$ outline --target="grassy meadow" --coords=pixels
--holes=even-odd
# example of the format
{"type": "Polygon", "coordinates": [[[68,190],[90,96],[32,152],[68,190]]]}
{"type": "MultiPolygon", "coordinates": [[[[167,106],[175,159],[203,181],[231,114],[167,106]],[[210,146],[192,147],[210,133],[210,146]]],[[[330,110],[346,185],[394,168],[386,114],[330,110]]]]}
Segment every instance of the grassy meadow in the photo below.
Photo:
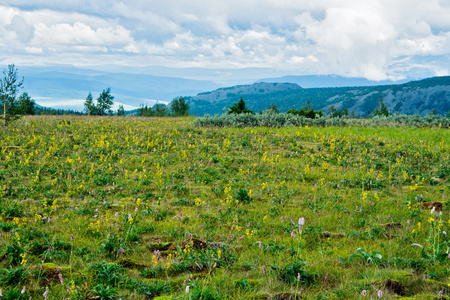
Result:
{"type": "Polygon", "coordinates": [[[450,290],[450,237],[449,199],[450,191],[450,130],[442,128],[334,127],[238,128],[196,127],[193,118],[177,118],[85,117],[24,117],[0,133],[0,299],[193,299],[397,299],[435,299],[448,297],[450,290]]]}

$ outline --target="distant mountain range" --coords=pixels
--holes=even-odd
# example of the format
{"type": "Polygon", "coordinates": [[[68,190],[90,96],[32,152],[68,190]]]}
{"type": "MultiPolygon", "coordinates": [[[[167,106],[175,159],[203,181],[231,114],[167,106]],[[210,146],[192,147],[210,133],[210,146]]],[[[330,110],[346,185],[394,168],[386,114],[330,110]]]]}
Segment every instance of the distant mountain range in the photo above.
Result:
{"type": "Polygon", "coordinates": [[[25,78],[24,83],[24,91],[28,92],[33,99],[42,106],[57,108],[82,110],[84,101],[90,91],[95,99],[102,90],[111,87],[111,92],[115,99],[116,105],[123,104],[126,109],[131,109],[147,104],[151,106],[158,102],[167,103],[175,97],[185,95],[194,95],[203,91],[217,88],[222,86],[211,81],[159,76],[133,73],[119,73],[71,67],[18,67],[20,76],[25,78]]]}
{"type": "MultiPolygon", "coordinates": [[[[69,65],[32,66],[17,66],[20,76],[25,78],[24,89],[39,105],[56,108],[82,110],[84,100],[90,91],[95,98],[105,88],[110,87],[115,99],[116,106],[123,104],[126,110],[130,110],[143,104],[152,105],[156,103],[169,103],[174,97],[183,96],[194,96],[199,93],[238,84],[251,84],[257,82],[287,82],[296,83],[305,88],[319,87],[374,85],[381,83],[359,78],[347,78],[333,75],[287,76],[280,71],[271,69],[255,68],[233,69],[176,68],[160,67],[141,67],[110,65],[100,66],[93,66],[88,68],[76,67],[69,65]]],[[[3,70],[7,66],[0,66],[3,70]]],[[[394,83],[390,81],[385,83],[394,83]]]]}
{"type": "Polygon", "coordinates": [[[295,76],[291,75],[289,76],[285,76],[273,78],[267,78],[258,80],[257,83],[261,82],[280,83],[295,83],[299,85],[304,88],[338,87],[365,86],[388,85],[405,83],[410,80],[404,79],[394,82],[390,80],[380,81],[371,81],[365,78],[348,78],[340,76],[334,75],[311,75],[295,76]]]}
{"type": "Polygon", "coordinates": [[[311,75],[289,76],[273,70],[252,68],[242,69],[214,69],[153,67],[101,66],[86,68],[62,65],[52,66],[17,66],[20,77],[25,77],[24,90],[41,106],[66,109],[82,110],[84,101],[90,91],[95,99],[103,89],[110,87],[116,106],[122,103],[127,111],[146,104],[151,106],[157,103],[169,103],[174,97],[185,96],[191,105],[191,114],[201,115],[208,114],[221,114],[242,96],[251,110],[260,111],[275,103],[282,112],[294,108],[298,109],[310,100],[315,109],[326,109],[332,105],[338,108],[347,107],[349,111],[353,109],[357,115],[366,115],[368,111],[375,108],[382,94],[385,103],[391,111],[410,114],[418,113],[424,115],[434,109],[439,113],[444,114],[449,110],[449,77],[436,77],[418,81],[404,80],[395,82],[391,81],[376,82],[361,78],[349,78],[333,75],[311,75]]]}
{"type": "Polygon", "coordinates": [[[450,77],[434,77],[432,78],[400,84],[353,87],[304,88],[294,83],[265,83],[259,82],[251,85],[223,88],[210,92],[187,98],[191,108],[190,113],[200,116],[207,114],[222,114],[229,107],[243,97],[249,109],[256,111],[262,111],[272,104],[276,104],[282,113],[292,108],[298,109],[310,101],[314,108],[325,111],[332,106],[338,109],[346,108],[360,116],[365,116],[376,108],[381,97],[390,111],[401,114],[416,114],[425,115],[434,109],[439,114],[445,115],[450,109],[450,77]]]}

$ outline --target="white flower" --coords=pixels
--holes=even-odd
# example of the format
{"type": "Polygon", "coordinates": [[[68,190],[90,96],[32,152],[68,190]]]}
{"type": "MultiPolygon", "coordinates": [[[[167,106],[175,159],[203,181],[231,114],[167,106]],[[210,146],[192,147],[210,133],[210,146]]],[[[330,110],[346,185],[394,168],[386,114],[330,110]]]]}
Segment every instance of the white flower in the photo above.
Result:
{"type": "Polygon", "coordinates": [[[21,289],[21,294],[24,294],[26,292],[26,288],[24,285],[22,291],[21,289]]]}
{"type": "Polygon", "coordinates": [[[186,293],[189,293],[189,286],[187,284],[186,288],[185,292],[186,290],[186,293]]]}
{"type": "Polygon", "coordinates": [[[432,214],[435,212],[435,208],[434,205],[431,211],[431,215],[432,214]]]}
{"type": "Polygon", "coordinates": [[[300,226],[301,226],[305,225],[305,221],[304,217],[299,218],[299,221],[298,222],[300,226]]]}

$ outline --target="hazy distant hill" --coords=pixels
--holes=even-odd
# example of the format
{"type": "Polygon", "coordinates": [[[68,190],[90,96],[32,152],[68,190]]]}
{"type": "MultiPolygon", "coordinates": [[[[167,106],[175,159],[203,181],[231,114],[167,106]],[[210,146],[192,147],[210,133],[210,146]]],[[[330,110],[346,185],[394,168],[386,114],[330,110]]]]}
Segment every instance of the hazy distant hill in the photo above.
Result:
{"type": "Polygon", "coordinates": [[[446,114],[450,109],[450,77],[434,77],[418,81],[412,81],[404,84],[357,87],[315,88],[304,88],[292,83],[283,84],[279,83],[258,83],[246,86],[238,86],[214,91],[187,98],[191,106],[191,114],[200,115],[209,114],[213,115],[222,113],[242,96],[251,110],[258,111],[266,109],[270,104],[275,103],[281,111],[286,111],[292,108],[298,109],[306,104],[308,100],[312,103],[315,109],[321,109],[325,110],[332,105],[340,109],[346,107],[349,111],[354,110],[356,115],[364,116],[375,109],[382,94],[385,103],[391,112],[396,112],[402,114],[419,114],[424,115],[435,109],[438,114],[446,114]]]}
{"type": "Polygon", "coordinates": [[[284,83],[288,82],[297,84],[304,88],[311,88],[334,87],[340,87],[363,86],[370,86],[385,85],[400,84],[405,83],[409,81],[404,79],[395,82],[390,80],[382,81],[372,81],[365,78],[350,78],[334,75],[291,75],[287,76],[272,78],[259,79],[256,83],[261,82],[284,83]]]}
{"type": "Polygon", "coordinates": [[[45,106],[61,108],[82,109],[82,104],[88,93],[91,91],[95,99],[104,88],[110,87],[113,95],[115,96],[115,102],[126,104],[130,106],[138,107],[142,104],[146,104],[153,105],[156,101],[165,102],[169,102],[175,97],[185,95],[194,95],[200,92],[220,87],[221,85],[210,81],[158,76],[143,74],[117,73],[71,67],[19,67],[19,75],[25,77],[24,88],[37,103],[45,106]]]}

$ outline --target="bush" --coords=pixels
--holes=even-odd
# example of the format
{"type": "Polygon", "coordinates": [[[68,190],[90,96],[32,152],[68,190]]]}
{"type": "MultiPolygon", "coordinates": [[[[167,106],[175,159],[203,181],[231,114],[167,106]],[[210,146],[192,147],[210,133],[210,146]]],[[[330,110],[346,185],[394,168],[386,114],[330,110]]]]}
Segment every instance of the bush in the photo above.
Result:
{"type": "Polygon", "coordinates": [[[247,127],[280,127],[319,126],[343,126],[376,127],[380,126],[391,127],[409,126],[414,127],[437,127],[450,128],[450,118],[445,117],[438,115],[428,115],[424,117],[417,115],[376,116],[370,119],[354,118],[344,118],[328,116],[324,116],[314,119],[297,114],[289,113],[275,113],[266,111],[260,114],[227,114],[201,117],[195,120],[194,124],[199,127],[236,127],[240,128],[247,127]]]}

